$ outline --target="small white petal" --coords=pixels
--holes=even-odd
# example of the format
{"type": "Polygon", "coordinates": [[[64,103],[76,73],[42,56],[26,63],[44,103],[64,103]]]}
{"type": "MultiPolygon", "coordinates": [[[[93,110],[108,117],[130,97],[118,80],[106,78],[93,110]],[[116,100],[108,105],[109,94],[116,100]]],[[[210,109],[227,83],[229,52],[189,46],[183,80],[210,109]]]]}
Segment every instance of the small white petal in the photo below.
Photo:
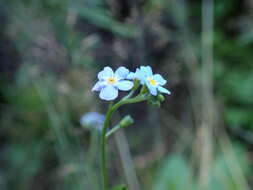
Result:
{"type": "Polygon", "coordinates": [[[104,82],[99,81],[93,86],[92,91],[99,91],[105,86],[104,82]]]}
{"type": "Polygon", "coordinates": [[[132,80],[136,78],[136,74],[132,72],[130,72],[127,77],[127,79],[132,80]]]}
{"type": "Polygon", "coordinates": [[[99,95],[101,99],[109,101],[112,100],[116,99],[118,95],[118,89],[117,89],[114,87],[110,85],[107,86],[101,89],[100,95],[99,95]]]}
{"type": "Polygon", "coordinates": [[[151,94],[155,96],[157,95],[157,90],[156,86],[153,86],[151,85],[147,82],[146,84],[151,94]]]}
{"type": "Polygon", "coordinates": [[[119,81],[116,86],[119,90],[126,91],[127,91],[133,88],[134,84],[132,81],[122,80],[124,81],[119,81]]]}
{"type": "Polygon", "coordinates": [[[129,70],[124,67],[120,67],[116,70],[115,74],[122,78],[123,79],[124,79],[128,76],[129,72],[129,70]]]}
{"type": "Polygon", "coordinates": [[[171,92],[170,91],[160,86],[157,87],[159,88],[157,88],[159,92],[169,94],[170,96],[171,92]]]}
{"type": "Polygon", "coordinates": [[[141,84],[144,85],[146,81],[147,75],[147,73],[146,73],[140,69],[137,69],[135,73],[135,77],[140,80],[141,84]]]}
{"type": "Polygon", "coordinates": [[[152,68],[149,66],[142,66],[141,65],[140,70],[146,74],[146,76],[152,76],[153,74],[152,68]]]}
{"type": "Polygon", "coordinates": [[[161,85],[165,85],[167,81],[159,74],[155,74],[153,77],[153,79],[161,85]]]}
{"type": "Polygon", "coordinates": [[[112,77],[114,74],[113,70],[109,67],[104,67],[104,69],[98,73],[98,79],[101,80],[105,80],[109,77],[112,77]]]}

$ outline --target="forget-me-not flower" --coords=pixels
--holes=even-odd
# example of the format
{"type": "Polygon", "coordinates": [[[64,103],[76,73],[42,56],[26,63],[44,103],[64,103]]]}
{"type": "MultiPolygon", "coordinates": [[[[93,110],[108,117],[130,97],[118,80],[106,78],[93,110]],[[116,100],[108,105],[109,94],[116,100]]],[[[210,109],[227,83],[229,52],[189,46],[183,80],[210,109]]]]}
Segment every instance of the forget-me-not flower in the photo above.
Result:
{"type": "Polygon", "coordinates": [[[87,113],[81,116],[80,122],[83,127],[92,128],[100,130],[102,130],[103,126],[103,123],[105,119],[105,116],[96,112],[90,112],[88,113],[87,113]]]}
{"type": "Polygon", "coordinates": [[[152,68],[149,66],[141,66],[140,68],[136,69],[136,71],[135,73],[131,72],[128,76],[127,78],[130,79],[138,79],[142,85],[146,85],[152,95],[156,96],[158,93],[159,92],[169,94],[171,94],[172,93],[163,87],[162,86],[166,84],[167,81],[159,74],[153,74],[152,68]]]}
{"type": "Polygon", "coordinates": [[[100,95],[99,95],[101,99],[109,101],[112,100],[116,99],[118,95],[118,90],[127,91],[131,89],[132,89],[133,85],[134,85],[132,81],[126,80],[126,79],[129,74],[129,70],[124,67],[119,67],[115,72],[114,74],[113,70],[109,67],[105,67],[102,71],[98,73],[98,77],[99,81],[96,83],[92,89],[92,91],[100,91],[100,95]]]}

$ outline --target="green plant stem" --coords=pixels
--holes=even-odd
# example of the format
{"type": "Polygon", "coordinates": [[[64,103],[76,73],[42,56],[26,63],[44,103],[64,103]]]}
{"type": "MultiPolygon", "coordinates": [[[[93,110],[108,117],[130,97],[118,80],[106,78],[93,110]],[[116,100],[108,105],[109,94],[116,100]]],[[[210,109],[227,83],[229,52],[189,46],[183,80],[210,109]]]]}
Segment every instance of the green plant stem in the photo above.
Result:
{"type": "Polygon", "coordinates": [[[107,190],[108,186],[108,177],[106,171],[106,132],[108,127],[110,123],[110,120],[112,113],[111,109],[112,105],[113,104],[110,104],[107,112],[103,127],[102,131],[101,150],[101,166],[102,168],[103,190],[107,190]]]}
{"type": "Polygon", "coordinates": [[[101,148],[101,164],[102,170],[103,186],[103,190],[109,190],[109,186],[107,172],[106,173],[107,167],[106,162],[106,133],[109,126],[112,115],[119,107],[125,104],[135,103],[143,101],[145,101],[147,98],[145,94],[140,94],[133,98],[129,98],[134,92],[135,91],[131,91],[128,95],[114,105],[110,104],[107,112],[103,127],[102,131],[101,148]]]}
{"type": "Polygon", "coordinates": [[[134,121],[130,115],[128,115],[124,117],[119,123],[120,124],[118,124],[111,129],[106,133],[106,139],[107,139],[113,135],[114,133],[120,129],[122,129],[128,126],[133,124],[134,122],[134,121]]]}
{"type": "Polygon", "coordinates": [[[114,126],[111,130],[106,133],[106,139],[107,139],[118,130],[121,128],[125,128],[123,127],[118,124],[119,125],[114,126]]]}

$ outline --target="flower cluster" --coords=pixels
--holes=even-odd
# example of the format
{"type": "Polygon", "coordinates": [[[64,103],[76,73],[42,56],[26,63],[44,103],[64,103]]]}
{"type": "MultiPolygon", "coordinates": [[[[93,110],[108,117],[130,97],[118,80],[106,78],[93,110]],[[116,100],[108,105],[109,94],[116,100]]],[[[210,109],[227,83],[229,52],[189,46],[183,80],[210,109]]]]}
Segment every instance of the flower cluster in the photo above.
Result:
{"type": "MultiPolygon", "coordinates": [[[[110,189],[106,169],[107,169],[106,162],[106,140],[111,136],[118,130],[133,124],[133,118],[129,115],[125,116],[118,124],[111,128],[109,127],[110,123],[113,113],[122,106],[126,104],[130,104],[135,103],[146,101],[150,104],[159,107],[164,100],[165,99],[162,93],[171,94],[170,91],[163,87],[167,81],[159,74],[154,74],[150,66],[142,66],[139,68],[137,68],[135,72],[130,72],[127,68],[123,67],[119,67],[115,72],[109,67],[104,67],[104,69],[98,73],[98,82],[93,86],[92,91],[100,91],[99,95],[101,99],[109,101],[116,99],[118,96],[119,90],[126,91],[131,90],[130,93],[114,104],[112,101],[108,107],[108,109],[106,116],[101,115],[96,113],[91,113],[84,115],[81,119],[82,126],[97,125],[100,130],[101,127],[101,161],[103,181],[103,190],[110,189]]],[[[127,188],[124,186],[117,187],[112,189],[125,189],[127,188]]]]}
{"type": "Polygon", "coordinates": [[[114,73],[113,70],[109,67],[105,67],[102,71],[98,73],[98,80],[99,80],[94,86],[91,91],[100,91],[100,95],[99,95],[101,99],[109,101],[116,99],[118,95],[118,90],[127,91],[131,90],[134,86],[134,81],[139,81],[139,82],[143,87],[147,87],[148,90],[151,95],[156,96],[160,93],[171,94],[168,90],[163,87],[166,83],[167,81],[159,74],[153,74],[152,68],[149,66],[142,66],[139,68],[137,68],[135,72],[129,72],[129,70],[124,67],[119,67],[114,73]]]}

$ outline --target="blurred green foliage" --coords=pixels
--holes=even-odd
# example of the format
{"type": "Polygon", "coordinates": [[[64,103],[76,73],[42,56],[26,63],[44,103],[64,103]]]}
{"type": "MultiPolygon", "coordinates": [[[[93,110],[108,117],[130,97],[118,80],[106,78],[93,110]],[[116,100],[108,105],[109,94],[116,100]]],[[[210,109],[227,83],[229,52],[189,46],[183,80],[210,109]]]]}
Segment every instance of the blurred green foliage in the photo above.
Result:
{"type": "MultiPolygon", "coordinates": [[[[247,158],[245,157],[246,153],[241,147],[238,146],[230,150],[229,149],[224,153],[220,153],[215,159],[209,171],[209,183],[211,184],[207,189],[214,190],[220,190],[229,189],[233,190],[246,189],[241,183],[240,178],[242,173],[248,173],[249,164],[247,158]],[[238,161],[235,165],[231,165],[234,161],[238,161]]],[[[167,158],[162,165],[159,174],[158,172],[157,180],[153,188],[155,190],[161,190],[170,189],[170,190],[187,189],[192,190],[203,189],[203,187],[199,186],[197,177],[195,176],[191,166],[184,156],[179,154],[175,154],[167,158]]]]}

